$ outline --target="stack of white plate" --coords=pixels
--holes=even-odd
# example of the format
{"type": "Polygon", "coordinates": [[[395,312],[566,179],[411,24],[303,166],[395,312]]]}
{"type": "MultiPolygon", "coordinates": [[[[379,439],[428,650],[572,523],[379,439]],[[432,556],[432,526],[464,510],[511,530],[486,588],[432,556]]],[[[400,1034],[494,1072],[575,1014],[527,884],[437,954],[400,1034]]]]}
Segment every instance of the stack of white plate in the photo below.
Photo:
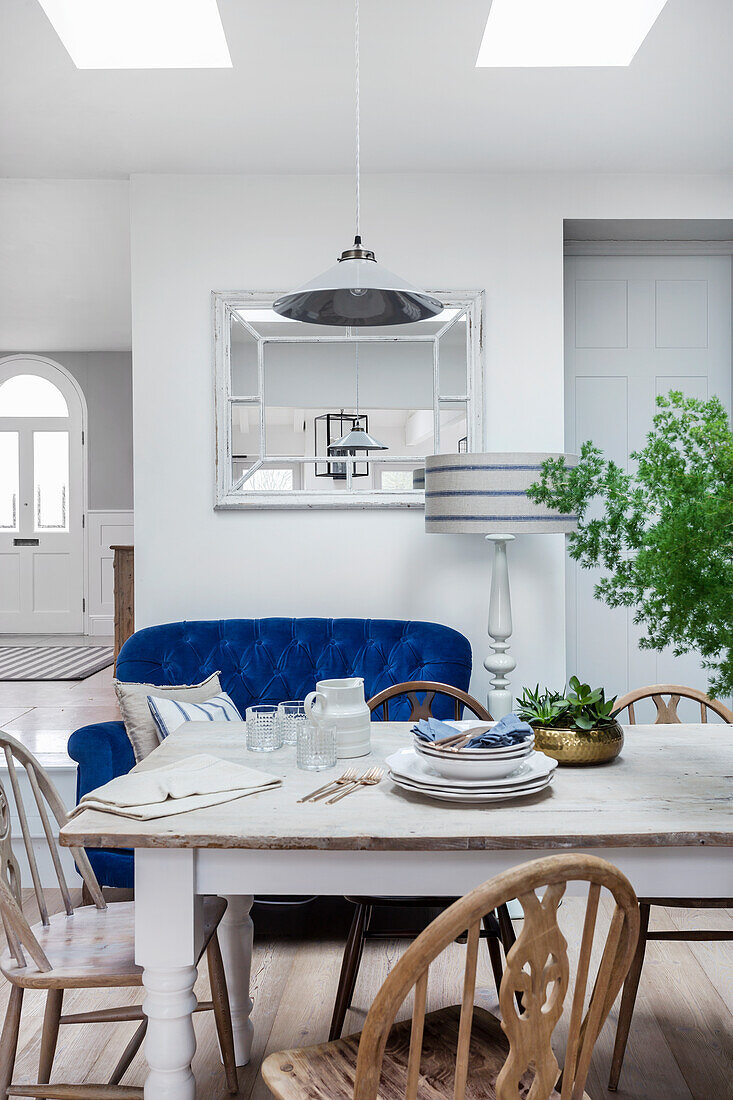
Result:
{"type": "Polygon", "coordinates": [[[443,777],[453,779],[497,779],[511,774],[527,756],[534,752],[534,733],[522,741],[510,746],[453,749],[436,747],[432,742],[427,742],[416,736],[414,740],[414,751],[428,764],[443,777]]]}
{"type": "Polygon", "coordinates": [[[466,752],[474,753],[480,750],[465,750],[449,754],[445,750],[417,751],[413,748],[405,748],[388,757],[389,778],[400,788],[444,801],[471,803],[489,803],[509,800],[531,795],[548,787],[558,762],[535,750],[530,745],[528,750],[508,758],[496,759],[497,754],[508,751],[499,749],[491,750],[493,760],[466,759],[466,752]]]}

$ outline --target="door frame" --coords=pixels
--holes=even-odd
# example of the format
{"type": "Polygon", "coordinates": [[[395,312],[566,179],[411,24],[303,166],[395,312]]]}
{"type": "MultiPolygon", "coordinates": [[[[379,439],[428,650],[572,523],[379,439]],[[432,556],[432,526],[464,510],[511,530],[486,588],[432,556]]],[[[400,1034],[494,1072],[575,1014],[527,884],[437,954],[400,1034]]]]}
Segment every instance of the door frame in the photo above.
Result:
{"type": "Polygon", "coordinates": [[[82,439],[81,486],[81,509],[83,529],[82,546],[82,587],[83,595],[82,634],[89,635],[89,565],[87,516],[89,511],[88,502],[88,464],[87,457],[88,411],[85,395],[78,381],[70,371],[57,361],[45,356],[34,354],[15,353],[0,358],[0,373],[11,378],[14,372],[6,372],[6,367],[15,362],[34,362],[59,373],[72,388],[79,400],[81,411],[82,439]]]}

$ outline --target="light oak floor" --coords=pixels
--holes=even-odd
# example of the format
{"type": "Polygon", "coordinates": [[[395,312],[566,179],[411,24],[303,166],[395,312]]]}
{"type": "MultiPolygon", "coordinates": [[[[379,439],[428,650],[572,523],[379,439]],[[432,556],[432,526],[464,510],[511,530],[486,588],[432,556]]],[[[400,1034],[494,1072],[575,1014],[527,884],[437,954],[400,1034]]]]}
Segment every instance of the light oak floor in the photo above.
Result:
{"type": "MultiPolygon", "coordinates": [[[[730,944],[694,944],[652,943],[649,950],[620,1089],[615,1095],[605,1089],[615,1022],[615,1010],[597,1045],[587,1089],[592,1100],[614,1096],[644,1100],[727,1100],[733,1099],[733,951],[730,944]]],[[[252,1062],[239,1071],[240,1097],[265,1100],[269,1095],[258,1073],[262,1059],[268,1052],[326,1040],[337,980],[343,939],[321,938],[339,922],[303,909],[292,911],[285,919],[291,926],[290,935],[268,935],[256,939],[252,977],[255,1040],[252,1062]],[[321,935],[298,935],[299,924],[321,935]]],[[[133,1024],[62,1027],[53,1081],[105,1081],[132,1032],[133,1024]]],[[[346,1019],[346,1032],[359,1030],[375,992],[405,947],[405,940],[380,940],[367,943],[353,1006],[346,1019]]],[[[197,1049],[194,1062],[200,1100],[223,1100],[227,1097],[211,1013],[196,1015],[197,1049]]],[[[26,994],[15,1081],[34,1080],[38,1062],[44,995],[29,990],[26,994]]],[[[429,1008],[460,1002],[464,947],[455,944],[430,971],[429,1008]]],[[[136,1002],[142,993],[133,990],[110,992],[80,991],[67,995],[66,1010],[136,1002]]],[[[570,945],[571,962],[580,937],[582,914],[580,899],[569,898],[561,906],[561,925],[570,945]]],[[[486,952],[480,954],[477,1002],[496,1012],[496,998],[486,952]]],[[[733,916],[726,911],[687,915],[690,924],[701,928],[709,922],[733,928],[733,916]]],[[[140,1085],[144,1079],[144,1060],[139,1054],[123,1083],[140,1085]]],[[[208,998],[208,981],[203,963],[195,992],[200,999],[208,998]]],[[[661,925],[671,927],[679,922],[678,914],[661,913],[661,925]]],[[[562,1061],[563,1021],[557,1030],[557,1051],[562,1061]]],[[[0,991],[0,1010],[4,1012],[8,988],[4,982],[0,991]]],[[[30,899],[26,907],[32,920],[34,905],[30,899]]]]}
{"type": "MultiPolygon", "coordinates": [[[[649,1100],[733,1100],[733,943],[650,943],[619,1092],[615,1095],[605,1089],[615,1024],[615,1010],[598,1043],[587,1090],[593,1100],[614,1096],[649,1100]]],[[[259,1076],[259,1065],[267,1052],[326,1039],[344,939],[344,911],[335,917],[328,906],[324,917],[318,909],[293,910],[276,918],[265,909],[255,913],[256,941],[252,979],[254,1006],[255,1045],[251,1065],[240,1070],[240,1097],[264,1100],[269,1095],[259,1076]]],[[[68,735],[83,724],[119,718],[109,668],[83,681],[58,683],[0,683],[0,724],[50,763],[54,755],[65,758],[68,735]]],[[[134,1025],[97,1025],[62,1028],[54,1077],[57,1081],[106,1080],[130,1035],[134,1025]]],[[[406,944],[405,940],[378,940],[367,944],[352,1009],[346,1019],[346,1030],[358,1030],[374,995],[406,944]]],[[[226,1095],[211,1013],[196,1016],[198,1045],[194,1064],[200,1100],[222,1100],[226,1095]]],[[[31,991],[26,996],[15,1080],[36,1079],[44,998],[31,991]]],[[[457,945],[431,970],[431,1008],[459,1001],[464,949],[457,945]]],[[[733,913],[726,911],[686,912],[657,910],[657,927],[733,928],[733,913]]],[[[67,1009],[133,1002],[141,997],[139,990],[111,993],[80,992],[68,995],[67,1009]]],[[[566,899],[561,909],[561,923],[572,950],[580,941],[581,911],[578,899],[566,899]]],[[[482,951],[478,1000],[490,1010],[496,1010],[496,997],[487,958],[482,951]]],[[[145,1065],[139,1054],[124,1083],[142,1084],[145,1065]]],[[[203,1000],[208,996],[204,964],[195,992],[203,1000]]],[[[0,987],[0,1012],[5,1013],[7,985],[0,987]]]]}
{"type": "Polygon", "coordinates": [[[119,720],[120,716],[112,683],[112,668],[108,667],[82,681],[0,681],[0,726],[18,739],[39,756],[46,767],[68,761],[66,749],[69,735],[76,729],[90,723],[119,720]]]}

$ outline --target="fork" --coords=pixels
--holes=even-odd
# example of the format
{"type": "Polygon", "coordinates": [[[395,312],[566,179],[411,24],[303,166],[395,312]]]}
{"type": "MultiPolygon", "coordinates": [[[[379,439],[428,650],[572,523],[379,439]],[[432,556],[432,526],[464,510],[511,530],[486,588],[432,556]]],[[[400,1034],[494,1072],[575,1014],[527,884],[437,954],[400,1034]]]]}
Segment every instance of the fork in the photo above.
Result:
{"type": "Polygon", "coordinates": [[[383,769],[375,767],[364,773],[364,775],[355,780],[346,790],[327,800],[326,804],[332,804],[344,798],[358,789],[359,786],[375,785],[380,782],[384,774],[383,769]]]}
{"type": "Polygon", "coordinates": [[[336,788],[345,784],[352,784],[356,779],[356,770],[353,768],[349,768],[339,777],[330,781],[321,787],[297,800],[300,803],[316,799],[316,796],[324,797],[326,793],[331,794],[335,792],[330,788],[336,788]]]}

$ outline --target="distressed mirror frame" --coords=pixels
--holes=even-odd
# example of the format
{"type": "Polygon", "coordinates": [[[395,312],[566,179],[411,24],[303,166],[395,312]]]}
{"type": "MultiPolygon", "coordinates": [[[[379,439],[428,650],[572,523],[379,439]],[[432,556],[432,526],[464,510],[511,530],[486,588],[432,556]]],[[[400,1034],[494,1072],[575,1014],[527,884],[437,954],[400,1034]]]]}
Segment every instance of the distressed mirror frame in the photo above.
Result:
{"type": "MultiPolygon", "coordinates": [[[[402,490],[351,488],[354,464],[365,461],[363,455],[338,457],[347,467],[347,490],[298,490],[278,491],[246,490],[246,478],[263,466],[264,462],[306,464],[329,461],[329,455],[286,456],[267,453],[265,414],[265,349],[268,344],[354,342],[350,330],[324,330],[322,336],[313,325],[313,334],[286,336],[262,335],[239,315],[238,310],[270,309],[281,291],[213,291],[212,295],[216,456],[215,509],[349,508],[353,509],[424,508],[424,489],[402,490]],[[258,409],[260,429],[260,458],[241,478],[234,479],[232,457],[232,409],[236,404],[258,409]],[[242,325],[257,342],[258,390],[256,394],[232,394],[231,354],[231,327],[233,322],[242,325]]],[[[434,334],[401,334],[398,327],[393,335],[372,335],[362,328],[357,337],[360,343],[433,343],[433,417],[435,454],[440,452],[441,409],[465,401],[469,452],[484,450],[484,333],[485,295],[483,290],[431,291],[447,308],[459,310],[434,334]],[[442,393],[440,389],[440,339],[465,316],[466,320],[466,386],[463,394],[442,393]]],[[[369,463],[414,466],[416,457],[370,452],[369,463]]]]}

